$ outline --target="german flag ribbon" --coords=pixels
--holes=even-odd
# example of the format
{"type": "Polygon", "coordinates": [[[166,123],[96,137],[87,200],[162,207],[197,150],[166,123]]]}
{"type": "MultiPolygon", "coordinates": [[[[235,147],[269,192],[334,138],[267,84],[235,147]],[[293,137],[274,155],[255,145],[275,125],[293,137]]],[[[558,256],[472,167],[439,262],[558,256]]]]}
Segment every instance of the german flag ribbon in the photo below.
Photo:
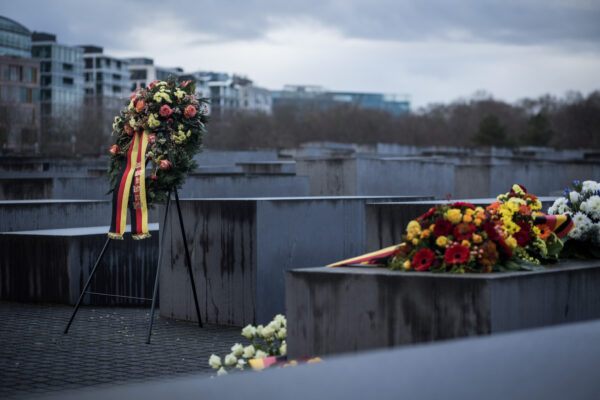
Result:
{"type": "Polygon", "coordinates": [[[547,225],[549,229],[555,233],[559,238],[565,237],[568,233],[574,226],[574,222],[569,214],[549,215],[542,214],[535,217],[534,224],[537,225],[547,225]]]}
{"type": "Polygon", "coordinates": [[[145,155],[148,142],[148,132],[135,132],[127,154],[127,161],[123,168],[123,173],[116,183],[113,193],[112,216],[110,230],[108,234],[109,238],[123,240],[123,234],[126,228],[127,210],[129,208],[131,216],[131,228],[133,239],[142,239],[150,237],[148,229],[148,212],[145,189],[145,155]],[[133,194],[133,201],[129,203],[129,197],[131,191],[133,194]]]}
{"type": "Polygon", "coordinates": [[[381,262],[385,262],[385,259],[394,253],[394,252],[398,247],[398,245],[394,245],[374,252],[369,253],[356,257],[330,264],[325,267],[337,267],[344,266],[352,264],[375,264],[381,262]]]}

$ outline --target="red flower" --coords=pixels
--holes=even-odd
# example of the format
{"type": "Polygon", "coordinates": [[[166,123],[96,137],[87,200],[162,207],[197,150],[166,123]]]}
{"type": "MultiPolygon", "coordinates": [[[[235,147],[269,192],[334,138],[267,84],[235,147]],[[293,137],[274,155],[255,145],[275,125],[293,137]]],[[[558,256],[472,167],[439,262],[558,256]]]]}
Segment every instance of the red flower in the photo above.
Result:
{"type": "MultiPolygon", "coordinates": [[[[512,188],[512,186],[510,192],[510,197],[518,197],[512,188]]],[[[516,185],[518,186],[522,189],[524,193],[527,193],[527,191],[525,187],[521,185],[516,185]]]]}
{"type": "Polygon", "coordinates": [[[159,110],[159,114],[163,117],[169,117],[173,112],[173,111],[169,106],[165,104],[159,110]]]}
{"type": "Polygon", "coordinates": [[[190,105],[189,105],[185,108],[184,112],[184,116],[188,119],[194,117],[196,113],[196,109],[194,106],[190,105]]]}
{"type": "Polygon", "coordinates": [[[472,236],[476,229],[474,224],[469,223],[460,223],[454,227],[453,232],[454,239],[458,241],[467,240],[471,240],[472,236]]]}
{"type": "Polygon", "coordinates": [[[152,133],[148,135],[148,142],[151,144],[155,143],[156,139],[156,134],[154,133],[152,133]]]}
{"type": "Polygon", "coordinates": [[[184,87],[184,88],[189,84],[191,83],[191,80],[187,80],[182,82],[182,87],[184,87]]]}
{"type": "Polygon", "coordinates": [[[146,107],[146,103],[144,99],[141,99],[135,102],[135,108],[138,113],[142,112],[145,108],[146,107]]]}
{"type": "Polygon", "coordinates": [[[514,234],[514,238],[515,238],[519,247],[523,247],[527,245],[530,241],[531,240],[531,236],[529,232],[526,230],[522,229],[514,234]]]}
{"type": "Polygon", "coordinates": [[[156,80],[154,81],[149,84],[149,88],[151,88],[159,82],[160,81],[156,80]]]}
{"type": "Polygon", "coordinates": [[[435,207],[432,207],[424,214],[417,218],[418,219],[424,220],[428,219],[432,217],[436,209],[435,207]]]}
{"type": "Polygon", "coordinates": [[[168,124],[172,124],[173,122],[173,121],[170,117],[167,121],[168,124]]]}
{"type": "Polygon", "coordinates": [[[519,208],[519,213],[523,216],[530,216],[532,215],[532,211],[531,208],[526,205],[521,205],[519,208]]]}
{"type": "Polygon", "coordinates": [[[531,230],[531,226],[528,222],[524,221],[517,221],[516,224],[522,229],[520,230],[524,230],[528,232],[531,230]]]}
{"type": "Polygon", "coordinates": [[[453,203],[448,206],[455,208],[459,208],[466,207],[471,209],[475,209],[474,205],[470,203],[464,202],[455,202],[453,203]]]}
{"type": "Polygon", "coordinates": [[[118,152],[118,147],[116,144],[112,146],[111,147],[109,151],[110,152],[112,156],[116,156],[118,152]]]}
{"type": "Polygon", "coordinates": [[[152,180],[156,180],[159,178],[155,175],[152,175],[151,178],[152,180]]]}
{"type": "Polygon", "coordinates": [[[416,271],[425,271],[429,269],[431,265],[435,258],[435,254],[432,250],[428,249],[422,249],[417,251],[412,260],[412,265],[416,271]]]}
{"type": "Polygon", "coordinates": [[[466,247],[459,244],[454,244],[446,249],[444,256],[446,263],[451,265],[454,264],[460,264],[464,263],[468,260],[469,256],[469,249],[466,247]]]}
{"type": "Polygon", "coordinates": [[[137,95],[137,93],[132,93],[134,94],[131,94],[129,99],[131,100],[135,98],[137,95]]]}
{"type": "Polygon", "coordinates": [[[129,135],[133,135],[134,131],[134,129],[128,124],[127,123],[124,127],[124,131],[129,135]]]}
{"type": "Polygon", "coordinates": [[[159,168],[162,170],[166,170],[170,169],[171,165],[171,164],[169,160],[163,159],[164,160],[160,160],[159,164],[159,168]]]}
{"type": "Polygon", "coordinates": [[[433,232],[435,237],[444,236],[445,236],[449,235],[452,231],[453,226],[451,222],[447,220],[440,218],[436,221],[433,232]]]}

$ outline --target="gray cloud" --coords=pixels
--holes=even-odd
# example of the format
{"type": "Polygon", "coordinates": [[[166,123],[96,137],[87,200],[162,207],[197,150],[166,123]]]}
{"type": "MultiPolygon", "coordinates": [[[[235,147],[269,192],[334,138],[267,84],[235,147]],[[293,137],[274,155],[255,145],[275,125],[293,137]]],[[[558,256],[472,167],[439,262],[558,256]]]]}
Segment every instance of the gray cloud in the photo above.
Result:
{"type": "Polygon", "coordinates": [[[576,45],[598,49],[600,40],[600,3],[591,1],[513,0],[466,0],[458,2],[443,0],[397,1],[390,0],[368,1],[343,0],[301,1],[234,0],[204,1],[185,0],[166,2],[162,0],[132,0],[128,1],[108,0],[93,2],[73,0],[38,1],[22,0],[4,3],[0,8],[0,14],[19,21],[30,29],[57,33],[60,41],[68,44],[91,43],[122,50],[135,49],[135,41],[122,41],[136,25],[148,25],[160,31],[162,20],[176,20],[192,32],[208,34],[217,41],[261,39],[274,25],[311,20],[340,31],[346,37],[375,40],[406,41],[438,40],[488,42],[521,45],[535,44],[569,46],[576,45]]]}

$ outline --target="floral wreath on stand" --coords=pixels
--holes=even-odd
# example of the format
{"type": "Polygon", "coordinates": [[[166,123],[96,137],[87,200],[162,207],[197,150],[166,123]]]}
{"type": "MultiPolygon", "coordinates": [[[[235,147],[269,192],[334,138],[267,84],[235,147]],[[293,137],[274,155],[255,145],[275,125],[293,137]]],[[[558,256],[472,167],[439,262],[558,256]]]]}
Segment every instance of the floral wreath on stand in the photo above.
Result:
{"type": "Polygon", "coordinates": [[[121,240],[125,225],[127,207],[131,210],[132,222],[132,232],[137,231],[133,238],[139,239],[147,237],[147,207],[167,200],[167,193],[183,184],[186,177],[196,166],[193,156],[201,149],[203,135],[207,132],[205,126],[208,120],[208,99],[196,98],[195,85],[192,81],[177,82],[172,76],[165,81],[153,81],[148,87],[139,89],[130,96],[127,108],[114,118],[113,133],[116,137],[116,142],[110,149],[111,156],[109,166],[108,175],[113,196],[113,217],[109,237],[121,240]],[[146,161],[151,162],[151,172],[147,180],[145,176],[146,161]]]}

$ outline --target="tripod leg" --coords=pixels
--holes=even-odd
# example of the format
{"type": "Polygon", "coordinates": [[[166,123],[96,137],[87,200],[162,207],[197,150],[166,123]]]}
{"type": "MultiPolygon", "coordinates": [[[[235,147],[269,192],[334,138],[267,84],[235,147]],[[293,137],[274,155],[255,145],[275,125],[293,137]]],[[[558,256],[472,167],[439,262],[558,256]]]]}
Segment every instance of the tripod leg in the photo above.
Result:
{"type": "Polygon", "coordinates": [[[166,234],[166,228],[168,220],[170,209],[171,195],[170,190],[167,195],[168,196],[165,209],[165,215],[163,225],[158,228],[162,230],[162,236],[160,242],[158,261],[152,300],[152,304],[150,317],[150,321],[147,334],[147,338],[146,343],[150,345],[152,326],[153,328],[153,324],[155,309],[157,296],[159,283],[161,266],[163,253],[164,241],[166,234]]]}
{"type": "Polygon", "coordinates": [[[188,270],[192,288],[195,305],[199,326],[203,327],[201,316],[199,308],[196,289],[195,282],[193,276],[191,260],[186,236],[180,206],[178,194],[177,189],[175,189],[175,197],[176,203],[179,219],[180,227],[183,240],[186,258],[187,268],[188,270]]]}
{"type": "Polygon", "coordinates": [[[107,238],[105,243],[88,279],[84,287],[76,304],[70,319],[67,325],[64,330],[64,334],[67,334],[70,327],[79,308],[85,294],[93,278],[107,248],[111,239],[107,238]]]}

